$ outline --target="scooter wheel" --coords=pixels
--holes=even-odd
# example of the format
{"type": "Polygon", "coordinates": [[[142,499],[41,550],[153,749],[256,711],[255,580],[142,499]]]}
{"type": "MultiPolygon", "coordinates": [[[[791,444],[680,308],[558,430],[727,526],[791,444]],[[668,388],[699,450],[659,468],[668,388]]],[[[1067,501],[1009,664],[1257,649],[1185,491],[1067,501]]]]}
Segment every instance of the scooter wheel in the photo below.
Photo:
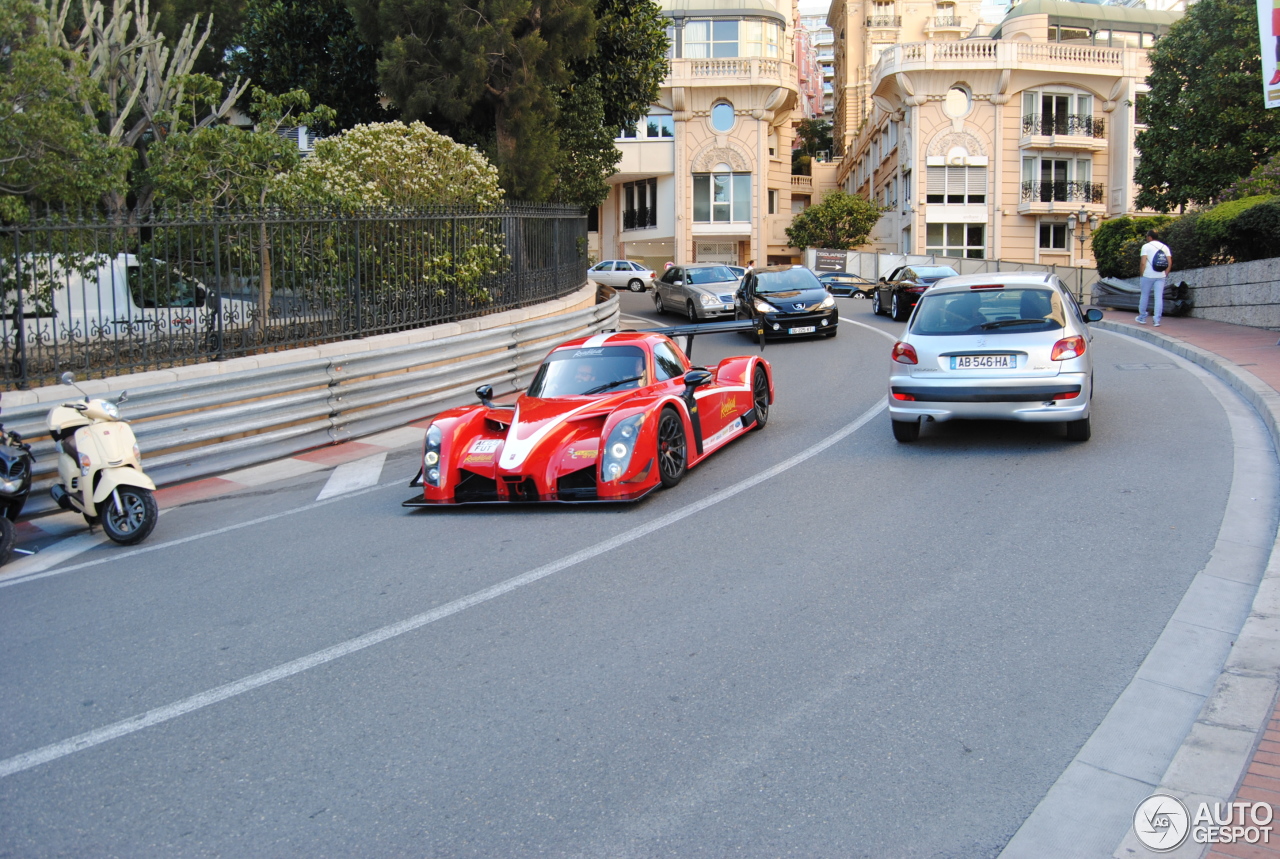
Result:
{"type": "Polygon", "coordinates": [[[6,564],[10,559],[17,540],[17,534],[15,525],[7,518],[0,516],[0,566],[6,564]]]}
{"type": "Polygon", "coordinates": [[[109,496],[98,506],[98,516],[101,525],[108,538],[121,545],[132,545],[144,539],[153,531],[158,519],[158,506],[150,490],[133,486],[120,486],[116,490],[120,500],[120,509],[117,509],[113,496],[109,496]]]}

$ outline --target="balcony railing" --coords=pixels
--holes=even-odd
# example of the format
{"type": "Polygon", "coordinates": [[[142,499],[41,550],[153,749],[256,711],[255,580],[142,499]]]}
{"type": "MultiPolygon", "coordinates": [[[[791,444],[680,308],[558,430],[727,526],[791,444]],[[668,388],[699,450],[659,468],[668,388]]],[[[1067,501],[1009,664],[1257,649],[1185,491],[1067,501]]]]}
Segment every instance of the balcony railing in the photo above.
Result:
{"type": "Polygon", "coordinates": [[[1075,135],[1097,138],[1105,138],[1105,118],[1089,115],[1067,114],[1029,114],[1022,117],[1022,136],[1033,136],[1075,135]]]}
{"type": "Polygon", "coordinates": [[[657,226],[657,213],[656,208],[644,207],[640,207],[633,209],[625,209],[623,217],[623,230],[640,229],[645,229],[657,226]]]}
{"type": "Polygon", "coordinates": [[[938,28],[961,28],[961,18],[954,16],[938,16],[933,19],[933,27],[938,28]]]}
{"type": "Polygon", "coordinates": [[[870,28],[902,27],[902,17],[893,15],[876,15],[874,16],[868,16],[866,20],[866,26],[870,28]]]}
{"type": "Polygon", "coordinates": [[[1099,183],[1068,181],[1022,181],[1020,202],[1070,202],[1102,204],[1105,196],[1103,184],[1099,183]]]}

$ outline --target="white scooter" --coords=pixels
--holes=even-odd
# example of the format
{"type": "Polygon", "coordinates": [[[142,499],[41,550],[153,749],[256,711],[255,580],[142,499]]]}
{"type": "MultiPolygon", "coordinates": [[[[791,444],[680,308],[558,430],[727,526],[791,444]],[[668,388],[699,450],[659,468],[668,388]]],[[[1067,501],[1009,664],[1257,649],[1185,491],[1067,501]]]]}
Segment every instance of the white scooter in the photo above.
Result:
{"type": "MultiPolygon", "coordinates": [[[[62,509],[81,512],[89,524],[100,523],[107,536],[116,543],[130,545],[145,539],[155,527],[159,513],[153,494],[156,485],[141,469],[141,455],[129,424],[119,418],[117,405],[128,400],[126,391],[115,404],[85,395],[85,399],[56,406],[48,413],[47,424],[58,450],[59,484],[51,487],[51,495],[62,509]]],[[[62,384],[76,387],[74,376],[68,372],[60,376],[62,384]]]]}

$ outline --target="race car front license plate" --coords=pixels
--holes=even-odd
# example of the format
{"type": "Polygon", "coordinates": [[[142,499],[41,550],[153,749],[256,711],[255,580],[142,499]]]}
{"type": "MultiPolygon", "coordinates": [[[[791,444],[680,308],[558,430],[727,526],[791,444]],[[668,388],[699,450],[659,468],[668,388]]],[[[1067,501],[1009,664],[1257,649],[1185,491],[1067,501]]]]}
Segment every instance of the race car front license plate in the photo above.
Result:
{"type": "Polygon", "coordinates": [[[804,327],[796,327],[787,329],[789,334],[803,334],[814,333],[816,330],[816,326],[808,326],[804,327]]]}
{"type": "Polygon", "coordinates": [[[960,355],[951,357],[951,369],[955,370],[978,369],[1016,369],[1016,356],[1012,354],[987,354],[985,355],[960,355]]]}

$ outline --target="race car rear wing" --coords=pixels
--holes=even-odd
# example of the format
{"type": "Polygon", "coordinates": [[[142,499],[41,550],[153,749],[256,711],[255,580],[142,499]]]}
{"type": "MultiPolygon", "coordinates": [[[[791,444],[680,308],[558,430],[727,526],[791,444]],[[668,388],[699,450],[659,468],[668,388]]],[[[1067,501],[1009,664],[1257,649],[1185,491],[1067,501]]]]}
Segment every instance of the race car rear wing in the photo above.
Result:
{"type": "Polygon", "coordinates": [[[646,332],[659,333],[674,339],[678,337],[686,337],[686,342],[684,350],[686,357],[692,360],[692,344],[695,336],[704,334],[727,333],[746,331],[755,332],[758,344],[763,348],[765,340],[762,320],[737,320],[733,321],[702,323],[698,323],[642,330],[646,332]]]}

